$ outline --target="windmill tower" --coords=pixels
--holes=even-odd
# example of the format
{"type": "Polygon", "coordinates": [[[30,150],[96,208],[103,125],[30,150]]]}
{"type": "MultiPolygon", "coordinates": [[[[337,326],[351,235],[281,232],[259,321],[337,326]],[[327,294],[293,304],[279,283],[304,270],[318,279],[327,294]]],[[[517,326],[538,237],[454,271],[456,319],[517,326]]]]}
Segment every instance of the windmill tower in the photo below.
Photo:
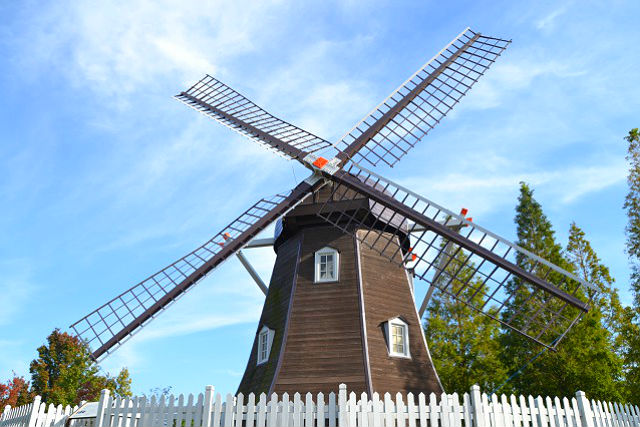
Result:
{"type": "MultiPolygon", "coordinates": [[[[329,224],[318,216],[323,207],[330,206],[345,215],[367,215],[376,209],[367,198],[354,197],[351,203],[332,202],[331,186],[326,186],[313,194],[284,217],[274,242],[277,257],[253,347],[239,391],[290,392],[331,392],[341,381],[356,392],[390,391],[413,392],[426,391],[443,392],[431,360],[415,304],[410,274],[403,266],[393,264],[367,245],[363,245],[353,233],[363,235],[369,228],[352,228],[334,215],[334,219],[353,231],[348,233],[329,224]]],[[[371,222],[368,227],[393,227],[405,236],[409,233],[406,221],[396,221],[380,218],[378,224],[371,222]]],[[[403,255],[399,252],[395,260],[401,264],[403,255]]]]}
{"type": "Polygon", "coordinates": [[[335,145],[276,117],[209,75],[175,98],[281,155],[301,163],[313,173],[289,192],[260,200],[203,245],[109,301],[71,326],[77,335],[89,344],[97,361],[107,356],[228,258],[237,254],[266,295],[251,354],[239,388],[242,392],[331,391],[344,381],[353,391],[377,392],[442,391],[425,341],[420,320],[426,306],[426,299],[417,311],[412,287],[428,285],[427,299],[435,288],[541,345],[554,349],[586,310],[597,289],[577,277],[456,214],[366,168],[382,163],[392,167],[444,118],[509,45],[509,41],[486,36],[466,29],[379,105],[335,145]],[[268,289],[254,272],[240,250],[271,243],[278,254],[268,289]],[[276,222],[275,239],[257,239],[259,232],[276,222]]]}

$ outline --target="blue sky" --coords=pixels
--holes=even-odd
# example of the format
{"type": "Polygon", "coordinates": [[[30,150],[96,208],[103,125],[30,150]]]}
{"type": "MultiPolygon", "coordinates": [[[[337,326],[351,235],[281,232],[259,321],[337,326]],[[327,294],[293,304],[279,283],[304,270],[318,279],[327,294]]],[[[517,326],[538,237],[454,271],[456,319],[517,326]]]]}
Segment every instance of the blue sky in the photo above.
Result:
{"type": "MultiPolygon", "coordinates": [[[[506,53],[447,119],[394,169],[378,171],[453,210],[467,206],[475,221],[513,240],[514,207],[520,180],[530,182],[564,245],[571,220],[583,228],[606,265],[611,267],[624,301],[629,302],[628,268],[624,252],[625,145],[622,138],[630,128],[640,126],[640,29],[637,24],[640,8],[638,1],[582,2],[396,2],[374,1],[312,2],[260,1],[255,3],[183,1],[61,2],[7,1],[0,3],[0,207],[0,380],[13,371],[25,375],[36,349],[55,326],[63,329],[99,305],[201,244],[262,196],[286,191],[307,173],[170,98],[209,72],[273,113],[332,141],[339,137],[465,27],[514,41],[506,53]]],[[[112,374],[125,365],[132,371],[134,393],[171,385],[176,392],[198,392],[211,383],[221,392],[234,392],[247,360],[264,297],[237,261],[232,259],[102,364],[112,374]]],[[[246,252],[266,280],[275,257],[269,249],[246,252]]]]}

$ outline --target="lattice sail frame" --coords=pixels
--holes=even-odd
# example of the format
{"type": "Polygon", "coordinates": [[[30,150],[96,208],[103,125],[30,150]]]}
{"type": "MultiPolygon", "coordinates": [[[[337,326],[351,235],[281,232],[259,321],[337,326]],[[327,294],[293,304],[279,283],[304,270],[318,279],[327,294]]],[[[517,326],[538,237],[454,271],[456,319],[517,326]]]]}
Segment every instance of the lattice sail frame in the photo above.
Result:
{"type": "Polygon", "coordinates": [[[393,167],[412,148],[437,125],[471,88],[496,60],[512,41],[480,35],[467,28],[375,108],[357,124],[336,144],[336,148],[345,153],[347,157],[358,163],[366,162],[373,167],[381,162],[393,167]]]}
{"type": "Polygon", "coordinates": [[[209,273],[220,265],[250,241],[255,235],[303,201],[310,193],[311,186],[305,183],[300,185],[287,194],[278,194],[268,198],[261,199],[205,243],[185,256],[117,296],[75,323],[71,327],[75,334],[93,349],[93,358],[100,360],[110,354],[147,324],[181,297],[209,273]],[[267,221],[263,220],[283,206],[286,207],[267,221]]]}
{"type": "Polygon", "coordinates": [[[335,177],[331,196],[320,210],[319,216],[342,230],[355,236],[358,240],[395,263],[412,271],[416,277],[433,285],[442,292],[546,347],[555,348],[568,331],[588,308],[598,289],[576,276],[421,196],[354,163],[350,164],[335,177]],[[397,224],[410,224],[411,220],[396,209],[374,201],[369,211],[339,211],[332,202],[367,198],[379,191],[401,205],[437,223],[464,223],[465,227],[457,231],[464,239],[477,244],[492,254],[500,263],[507,262],[549,283],[552,288],[544,288],[520,277],[485,257],[449,239],[423,223],[426,229],[408,235],[406,227],[398,227],[397,224]],[[341,182],[340,173],[354,177],[368,188],[361,192],[341,182]],[[514,311],[515,306],[521,307],[521,311],[514,311]]]}
{"type": "Polygon", "coordinates": [[[329,147],[331,143],[317,136],[272,115],[233,89],[213,77],[207,75],[189,89],[175,96],[178,100],[253,140],[280,155],[291,158],[300,158],[300,152],[311,153],[329,147]]]}

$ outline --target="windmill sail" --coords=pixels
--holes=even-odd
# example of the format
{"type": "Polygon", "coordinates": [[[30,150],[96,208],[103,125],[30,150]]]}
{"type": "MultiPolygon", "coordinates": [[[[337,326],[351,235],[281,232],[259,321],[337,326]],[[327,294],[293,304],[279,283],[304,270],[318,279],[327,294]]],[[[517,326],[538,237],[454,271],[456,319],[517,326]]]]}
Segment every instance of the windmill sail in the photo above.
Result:
{"type": "Polygon", "coordinates": [[[270,114],[242,95],[211,76],[207,75],[188,90],[175,96],[178,100],[257,142],[273,150],[281,155],[302,160],[306,154],[328,147],[331,143],[311,133],[297,127],[270,114]]]}
{"type": "Polygon", "coordinates": [[[484,36],[467,28],[396,90],[342,138],[336,147],[342,151],[338,156],[344,161],[351,159],[360,163],[365,162],[373,166],[384,163],[392,167],[431,130],[435,127],[460,100],[496,60],[511,41],[484,36]]]}
{"type": "Polygon", "coordinates": [[[86,342],[93,350],[92,356],[97,360],[107,355],[124,342],[171,304],[183,295],[210,272],[239,250],[260,232],[303,200],[314,187],[303,181],[287,195],[277,195],[267,199],[261,199],[203,245],[109,301],[71,326],[76,335],[86,342]]]}
{"type": "Polygon", "coordinates": [[[335,183],[330,203],[326,203],[318,215],[345,231],[355,234],[360,241],[396,263],[404,265],[410,264],[416,276],[473,308],[543,345],[554,348],[582,314],[588,310],[590,301],[597,289],[583,280],[452,212],[356,164],[350,164],[348,169],[331,176],[335,183]],[[367,197],[378,207],[368,211],[334,212],[335,202],[367,197]],[[412,235],[412,242],[404,228],[393,224],[404,224],[410,221],[419,224],[424,230],[412,235]],[[452,218],[467,224],[459,232],[446,227],[446,221],[452,218]]]}

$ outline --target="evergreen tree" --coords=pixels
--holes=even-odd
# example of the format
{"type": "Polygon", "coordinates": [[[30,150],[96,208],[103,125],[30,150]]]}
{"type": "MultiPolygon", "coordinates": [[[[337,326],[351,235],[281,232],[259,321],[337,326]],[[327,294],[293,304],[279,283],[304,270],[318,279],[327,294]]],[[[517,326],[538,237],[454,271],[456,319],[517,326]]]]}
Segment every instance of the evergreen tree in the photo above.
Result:
{"type": "MultiPolygon", "coordinates": [[[[425,334],[433,357],[435,366],[443,386],[447,393],[457,392],[462,393],[468,392],[472,384],[479,384],[484,390],[491,390],[506,379],[506,371],[499,358],[500,346],[498,339],[500,329],[498,323],[461,302],[446,292],[436,291],[429,302],[425,324],[425,334]]],[[[465,262],[467,256],[460,250],[456,251],[450,244],[445,250],[453,260],[448,263],[444,271],[436,280],[436,284],[439,288],[444,287],[451,293],[455,294],[459,293],[459,298],[470,300],[476,305],[482,305],[485,286],[479,278],[474,278],[474,264],[465,262]],[[454,275],[456,280],[450,280],[454,275]]]]}
{"type": "Polygon", "coordinates": [[[108,388],[116,395],[127,396],[131,395],[130,386],[131,381],[127,369],[123,369],[117,377],[103,376],[99,375],[99,369],[91,357],[90,349],[76,337],[55,329],[47,338],[47,344],[38,348],[38,358],[32,361],[30,365],[30,370],[32,377],[32,391],[42,397],[43,401],[56,404],[68,405],[76,405],[82,400],[97,400],[101,389],[108,388]]]}
{"type": "Polygon", "coordinates": [[[631,130],[625,139],[628,143],[626,159],[629,163],[629,172],[627,178],[627,182],[629,190],[624,203],[624,208],[627,212],[628,220],[626,228],[626,249],[632,269],[632,289],[634,293],[635,303],[635,307],[640,307],[640,134],[637,128],[631,130]]]}
{"type": "Polygon", "coordinates": [[[627,390],[630,400],[635,403],[640,403],[640,131],[636,128],[630,131],[624,139],[628,143],[626,159],[629,164],[629,172],[627,177],[628,191],[624,205],[628,218],[626,228],[626,250],[631,268],[631,287],[634,298],[633,307],[627,308],[625,328],[622,334],[624,344],[624,368],[627,390]]]}
{"type": "MultiPolygon", "coordinates": [[[[544,213],[541,206],[533,196],[533,191],[526,183],[521,182],[515,219],[518,245],[563,268],[567,267],[562,251],[562,247],[555,241],[555,234],[551,224],[544,213]]],[[[505,328],[500,338],[502,349],[501,357],[503,362],[513,376],[503,392],[509,390],[525,394],[540,394],[549,384],[548,374],[539,369],[541,347],[537,344],[513,330],[505,328]],[[535,359],[535,363],[530,362],[535,359]]],[[[527,283],[522,283],[520,279],[514,278],[507,284],[507,292],[515,295],[504,310],[502,314],[505,319],[510,317],[515,312],[521,312],[523,317],[534,314],[529,312],[530,308],[526,301],[535,288],[527,283]]],[[[516,256],[516,264],[526,270],[545,277],[544,271],[536,271],[536,267],[530,259],[519,253],[516,256]]],[[[545,280],[553,280],[555,276],[551,275],[545,280]]]]}
{"type": "MultiPolygon", "coordinates": [[[[505,331],[501,339],[503,346],[503,359],[514,372],[527,365],[512,381],[516,391],[523,394],[559,396],[573,396],[578,389],[584,391],[592,398],[611,400],[621,400],[622,360],[616,349],[619,334],[610,332],[608,326],[619,325],[623,314],[617,295],[611,288],[613,281],[606,267],[602,265],[582,231],[572,223],[566,255],[556,241],[552,225],[545,215],[540,204],[534,199],[532,189],[522,182],[516,217],[518,244],[534,253],[596,285],[604,287],[605,291],[600,299],[592,303],[592,308],[566,335],[556,351],[544,351],[532,364],[526,364],[540,352],[541,348],[513,331],[505,331]]],[[[561,286],[561,281],[552,274],[545,278],[557,286],[561,286]]],[[[521,267],[528,268],[527,262],[522,256],[516,260],[521,267]]],[[[524,299],[515,298],[516,304],[524,299]]],[[[520,307],[509,307],[514,310],[520,307]]]]}

